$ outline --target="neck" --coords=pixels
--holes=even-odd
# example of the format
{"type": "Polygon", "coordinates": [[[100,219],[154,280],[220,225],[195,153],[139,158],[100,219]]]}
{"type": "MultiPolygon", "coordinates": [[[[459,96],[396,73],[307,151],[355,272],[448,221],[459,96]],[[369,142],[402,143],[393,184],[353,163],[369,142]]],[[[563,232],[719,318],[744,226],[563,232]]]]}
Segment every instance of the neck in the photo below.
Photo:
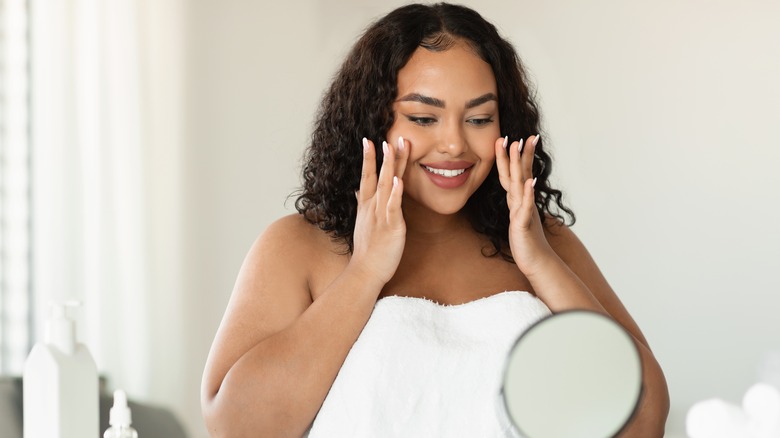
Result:
{"type": "Polygon", "coordinates": [[[462,237],[464,233],[468,233],[472,228],[463,210],[453,214],[446,215],[438,213],[420,205],[405,197],[403,201],[403,208],[407,231],[407,242],[411,242],[425,244],[429,245],[443,243],[453,239],[462,237]]]}

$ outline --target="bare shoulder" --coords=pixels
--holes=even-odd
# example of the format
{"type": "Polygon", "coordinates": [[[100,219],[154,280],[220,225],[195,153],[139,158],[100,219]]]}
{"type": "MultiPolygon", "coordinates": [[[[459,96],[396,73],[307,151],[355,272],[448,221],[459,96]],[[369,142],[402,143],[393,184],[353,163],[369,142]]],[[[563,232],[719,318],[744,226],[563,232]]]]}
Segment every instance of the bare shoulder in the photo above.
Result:
{"type": "Polygon", "coordinates": [[[545,219],[544,232],[549,244],[560,258],[571,268],[572,264],[577,265],[592,265],[591,268],[595,268],[595,263],[587,249],[570,227],[565,224],[559,219],[548,215],[545,219]]]}
{"type": "Polygon", "coordinates": [[[559,256],[562,256],[561,252],[566,253],[567,251],[576,250],[579,245],[583,250],[584,247],[572,230],[558,218],[547,215],[544,222],[544,228],[545,236],[551,246],[559,256]]]}
{"type": "Polygon", "coordinates": [[[589,286],[596,297],[601,301],[601,297],[597,295],[607,288],[613,294],[611,288],[606,281],[596,263],[584,245],[571,229],[559,219],[548,215],[545,219],[545,225],[544,229],[547,240],[551,247],[562,261],[589,286]]]}
{"type": "Polygon", "coordinates": [[[286,265],[285,269],[294,268],[297,272],[291,272],[299,277],[304,276],[307,281],[307,288],[311,297],[316,298],[324,283],[328,285],[335,275],[342,271],[348,260],[348,248],[346,243],[335,240],[331,235],[314,224],[308,221],[300,214],[292,214],[281,218],[269,225],[256,244],[258,252],[257,256],[269,255],[275,258],[275,263],[286,265]]]}
{"type": "Polygon", "coordinates": [[[311,224],[300,215],[293,214],[274,221],[260,234],[247,253],[238,275],[227,307],[210,352],[204,379],[204,395],[214,395],[227,372],[241,356],[262,340],[290,326],[312,303],[309,282],[317,267],[317,260],[331,245],[329,236],[315,225],[311,224]]]}
{"type": "Polygon", "coordinates": [[[302,214],[291,214],[278,219],[269,225],[257,240],[263,243],[273,246],[276,250],[279,246],[286,247],[290,252],[309,251],[313,249],[323,249],[327,244],[330,239],[325,232],[321,230],[315,225],[306,220],[302,214]]]}
{"type": "Polygon", "coordinates": [[[313,244],[314,236],[310,229],[312,226],[299,215],[290,215],[281,218],[268,225],[264,231],[259,235],[249,250],[239,273],[234,294],[241,291],[242,280],[259,276],[263,278],[264,282],[273,282],[275,277],[274,273],[280,274],[289,279],[297,279],[301,288],[305,288],[305,281],[308,274],[306,263],[289,263],[306,253],[313,244]]]}
{"type": "Polygon", "coordinates": [[[571,229],[558,219],[548,215],[545,219],[545,235],[550,245],[558,256],[582,281],[610,315],[634,335],[640,341],[649,347],[641,331],[621,301],[604,276],[591,255],[584,245],[571,229]]]}

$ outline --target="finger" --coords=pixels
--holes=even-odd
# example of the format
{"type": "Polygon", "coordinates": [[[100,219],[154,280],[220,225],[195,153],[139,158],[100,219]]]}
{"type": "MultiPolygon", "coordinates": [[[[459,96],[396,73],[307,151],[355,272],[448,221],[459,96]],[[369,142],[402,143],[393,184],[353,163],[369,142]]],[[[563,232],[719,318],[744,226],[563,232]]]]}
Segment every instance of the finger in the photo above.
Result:
{"type": "Polygon", "coordinates": [[[496,165],[499,176],[499,180],[501,185],[505,191],[509,191],[510,187],[509,164],[509,159],[506,148],[508,140],[508,136],[497,139],[495,145],[496,165]]]}
{"type": "Polygon", "coordinates": [[[390,144],[385,141],[382,146],[384,155],[382,166],[379,173],[376,191],[376,210],[377,214],[385,214],[386,205],[392,188],[393,175],[395,158],[395,152],[391,144],[390,144]]]}
{"type": "Polygon", "coordinates": [[[534,197],[534,186],[536,182],[536,178],[528,178],[523,185],[523,199],[520,208],[520,224],[526,227],[530,226],[533,216],[536,212],[534,197]]]}
{"type": "Polygon", "coordinates": [[[363,147],[363,161],[362,165],[360,186],[358,194],[358,201],[369,199],[375,194],[377,184],[376,165],[376,153],[374,143],[364,137],[362,141],[363,147]]]}
{"type": "Polygon", "coordinates": [[[535,150],[540,137],[541,136],[537,135],[529,139],[523,152],[521,158],[523,172],[524,178],[533,178],[533,166],[535,150]]]}
{"type": "Polygon", "coordinates": [[[402,206],[403,184],[403,180],[397,176],[393,176],[393,185],[388,203],[386,207],[387,221],[390,226],[398,226],[404,222],[401,204],[402,206]]]}
{"type": "Polygon", "coordinates": [[[509,193],[518,200],[522,200],[522,189],[523,191],[522,182],[524,181],[520,157],[522,149],[524,149],[524,142],[522,138],[519,142],[513,142],[510,148],[510,189],[509,193]]]}
{"type": "Polygon", "coordinates": [[[410,143],[401,136],[398,139],[396,158],[395,169],[395,174],[399,179],[403,178],[408,161],[408,159],[410,152],[410,143]]]}

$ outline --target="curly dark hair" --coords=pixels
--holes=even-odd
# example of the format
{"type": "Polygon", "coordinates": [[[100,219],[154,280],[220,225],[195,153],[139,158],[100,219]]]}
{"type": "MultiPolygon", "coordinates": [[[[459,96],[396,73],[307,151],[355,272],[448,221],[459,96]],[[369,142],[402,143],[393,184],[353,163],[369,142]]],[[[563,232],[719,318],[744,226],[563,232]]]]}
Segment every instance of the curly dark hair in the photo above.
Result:
{"type": "MultiPolygon", "coordinates": [[[[397,79],[399,70],[404,66],[419,46],[434,51],[446,50],[458,39],[464,40],[474,48],[482,59],[491,65],[497,85],[501,132],[512,141],[540,133],[540,115],[524,69],[512,45],[500,36],[495,27],[484,19],[477,12],[462,6],[441,3],[432,5],[412,4],[398,8],[371,25],[353,47],[335,76],[321,103],[315,122],[310,145],[304,156],[303,187],[294,193],[297,197],[295,207],[306,219],[328,233],[336,240],[347,244],[351,254],[357,207],[355,192],[359,187],[362,167],[362,137],[382,142],[394,121],[393,103],[397,96],[397,79]]],[[[500,184],[495,163],[486,180],[469,199],[464,209],[474,229],[489,238],[493,246],[491,251],[482,251],[485,256],[500,254],[508,261],[512,260],[508,247],[509,214],[505,191],[500,184]]],[[[553,163],[542,138],[536,146],[534,169],[537,180],[535,187],[535,203],[541,217],[551,216],[567,223],[561,211],[567,214],[572,225],[575,220],[574,212],[562,204],[562,191],[551,188],[548,182],[553,163]]],[[[377,152],[377,168],[381,167],[382,153],[377,152]]]]}

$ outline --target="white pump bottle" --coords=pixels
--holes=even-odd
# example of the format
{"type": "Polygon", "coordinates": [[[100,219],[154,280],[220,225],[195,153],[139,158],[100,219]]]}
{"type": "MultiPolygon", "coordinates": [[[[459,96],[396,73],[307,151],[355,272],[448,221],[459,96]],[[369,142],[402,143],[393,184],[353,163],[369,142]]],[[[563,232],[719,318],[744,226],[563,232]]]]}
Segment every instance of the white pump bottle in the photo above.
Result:
{"type": "Polygon", "coordinates": [[[77,306],[81,303],[71,301],[64,303],[52,303],[50,317],[47,322],[45,342],[36,344],[26,360],[23,373],[23,438],[81,438],[99,436],[99,399],[97,367],[85,345],[76,342],[75,322],[67,316],[67,308],[77,306]]]}

